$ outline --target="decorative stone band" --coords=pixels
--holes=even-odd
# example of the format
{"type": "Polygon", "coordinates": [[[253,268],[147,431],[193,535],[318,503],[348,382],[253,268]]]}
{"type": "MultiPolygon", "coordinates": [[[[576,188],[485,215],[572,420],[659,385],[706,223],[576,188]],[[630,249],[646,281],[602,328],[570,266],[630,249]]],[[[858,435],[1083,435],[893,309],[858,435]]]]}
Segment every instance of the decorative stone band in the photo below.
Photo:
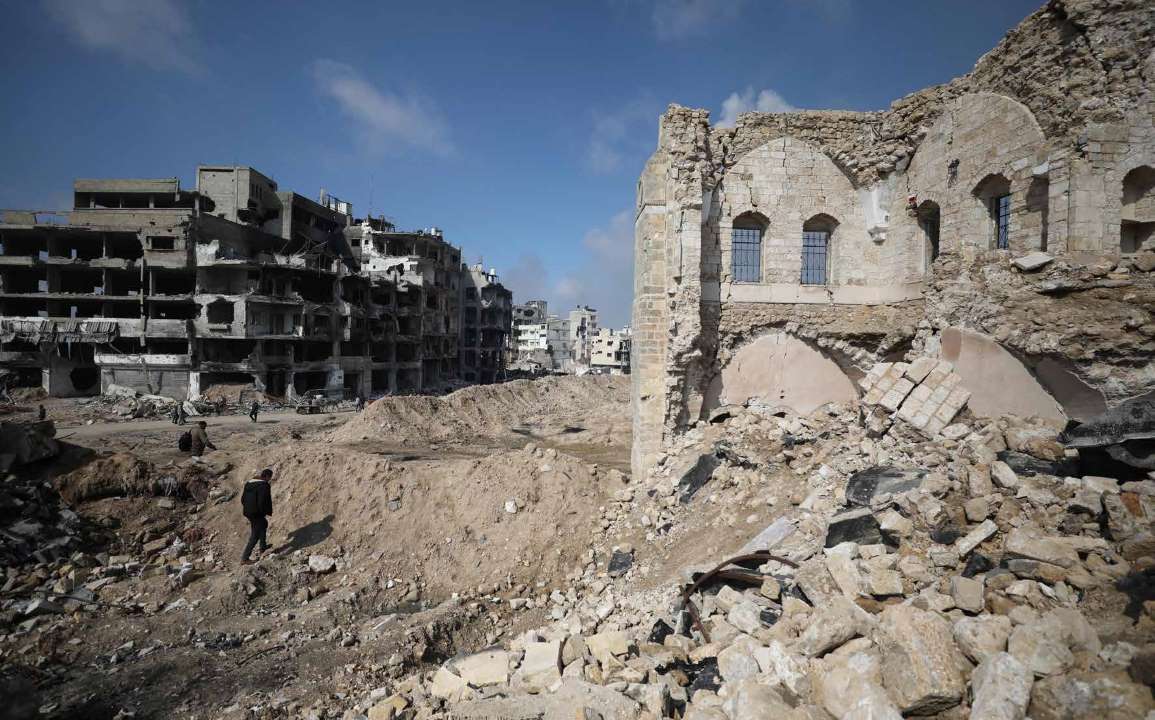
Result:
{"type": "Polygon", "coordinates": [[[732,302],[761,303],[879,305],[922,299],[926,283],[919,282],[879,286],[807,286],[783,283],[765,284],[723,283],[721,289],[723,301],[732,302]]]}

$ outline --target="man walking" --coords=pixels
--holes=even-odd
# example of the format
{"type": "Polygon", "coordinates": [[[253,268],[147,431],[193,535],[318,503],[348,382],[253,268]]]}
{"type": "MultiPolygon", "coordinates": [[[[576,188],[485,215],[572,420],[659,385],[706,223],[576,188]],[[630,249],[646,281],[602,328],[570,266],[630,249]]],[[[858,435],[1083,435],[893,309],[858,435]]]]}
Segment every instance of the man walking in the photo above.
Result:
{"type": "Polygon", "coordinates": [[[253,400],[250,407],[249,416],[252,422],[256,423],[258,415],[259,409],[259,403],[255,400],[253,400]]]}
{"type": "Polygon", "coordinates": [[[198,457],[202,455],[206,448],[215,450],[217,449],[209,439],[206,432],[207,424],[205,421],[199,421],[193,428],[191,432],[191,452],[194,457],[198,457]]]}
{"type": "Polygon", "coordinates": [[[188,415],[183,403],[179,403],[177,407],[177,425],[185,425],[188,415]]]}
{"type": "Polygon", "coordinates": [[[250,536],[242,554],[242,563],[247,564],[251,563],[250,555],[255,546],[259,543],[259,550],[262,554],[268,549],[267,536],[268,521],[267,517],[272,515],[273,511],[270,485],[273,475],[272,469],[266,468],[245,483],[242,493],[242,503],[243,513],[250,523],[250,536]]]}

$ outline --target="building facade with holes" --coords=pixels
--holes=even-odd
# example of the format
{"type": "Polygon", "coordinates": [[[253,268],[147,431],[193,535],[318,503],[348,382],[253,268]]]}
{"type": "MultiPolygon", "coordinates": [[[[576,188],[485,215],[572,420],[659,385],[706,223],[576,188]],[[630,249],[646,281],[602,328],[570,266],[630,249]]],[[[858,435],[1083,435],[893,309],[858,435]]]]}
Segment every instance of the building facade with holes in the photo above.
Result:
{"type": "Polygon", "coordinates": [[[201,166],[195,190],[183,190],[176,179],[84,179],[74,182],[74,208],[61,212],[0,211],[0,389],[41,386],[50,396],[96,395],[116,386],[177,399],[225,398],[236,403],[240,393],[256,391],[287,400],[321,391],[333,397],[367,397],[437,390],[463,382],[494,382],[504,378],[503,353],[510,326],[511,295],[494,273],[462,265],[460,248],[448,243],[437,228],[403,232],[381,217],[354,218],[350,205],[322,192],[318,202],[279,188],[275,182],[250,167],[201,166]]]}
{"type": "MultiPolygon", "coordinates": [[[[708,112],[672,105],[659,121],[658,146],[637,184],[633,361],[635,474],[650,471],[670,442],[722,404],[774,400],[805,412],[833,386],[853,398],[853,382],[873,361],[900,356],[912,347],[934,352],[940,342],[936,321],[967,326],[968,319],[943,307],[943,282],[962,294],[975,273],[1001,272],[1026,255],[1045,252],[1057,266],[1106,264],[1115,273],[1142,272],[1155,250],[1155,110],[1148,80],[1155,75],[1152,34],[1155,12],[1149,6],[1104,12],[1054,1],[1029,17],[966,76],[898,100],[885,112],[746,113],[733,129],[711,126],[708,112]],[[806,382],[805,377],[824,378],[830,363],[852,382],[806,382]],[[798,398],[781,388],[789,376],[798,398]]],[[[1093,386],[1097,379],[1066,357],[1074,381],[1093,386]]]]}

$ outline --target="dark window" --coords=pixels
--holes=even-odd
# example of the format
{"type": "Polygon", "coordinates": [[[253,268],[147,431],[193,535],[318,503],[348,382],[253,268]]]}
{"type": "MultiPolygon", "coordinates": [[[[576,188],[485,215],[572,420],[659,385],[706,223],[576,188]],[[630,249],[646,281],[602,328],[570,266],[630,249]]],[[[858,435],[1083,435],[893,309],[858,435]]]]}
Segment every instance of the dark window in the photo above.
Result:
{"type": "Polygon", "coordinates": [[[748,222],[741,225],[736,223],[732,230],[732,262],[733,278],[735,282],[749,282],[754,283],[761,282],[761,246],[764,229],[748,222]]]}
{"type": "Polygon", "coordinates": [[[1007,194],[992,198],[991,214],[995,221],[995,244],[997,249],[1009,249],[1009,236],[1011,205],[1011,196],[1007,194]]]}
{"type": "Polygon", "coordinates": [[[830,233],[826,231],[803,231],[801,283],[805,285],[824,285],[827,281],[827,265],[828,245],[830,233]]]}
{"type": "Polygon", "coordinates": [[[918,222],[923,231],[926,242],[927,265],[929,270],[929,266],[938,257],[940,249],[940,210],[937,204],[931,201],[925,201],[918,208],[918,222]]]}

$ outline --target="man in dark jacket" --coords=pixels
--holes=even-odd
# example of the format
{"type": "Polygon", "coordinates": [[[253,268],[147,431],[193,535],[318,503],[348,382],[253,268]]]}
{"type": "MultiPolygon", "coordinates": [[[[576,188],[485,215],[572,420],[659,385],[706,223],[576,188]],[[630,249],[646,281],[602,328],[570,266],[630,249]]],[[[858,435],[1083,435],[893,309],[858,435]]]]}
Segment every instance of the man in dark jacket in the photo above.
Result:
{"type": "Polygon", "coordinates": [[[250,536],[242,554],[242,563],[251,563],[250,554],[259,541],[261,554],[265,552],[268,548],[266,533],[268,526],[267,517],[272,515],[273,511],[270,485],[273,474],[271,469],[266,468],[257,476],[250,479],[245,483],[242,493],[242,506],[244,515],[250,523],[250,536]]]}
{"type": "Polygon", "coordinates": [[[250,407],[249,416],[252,422],[256,423],[260,407],[258,402],[255,400],[253,400],[250,407]]]}

